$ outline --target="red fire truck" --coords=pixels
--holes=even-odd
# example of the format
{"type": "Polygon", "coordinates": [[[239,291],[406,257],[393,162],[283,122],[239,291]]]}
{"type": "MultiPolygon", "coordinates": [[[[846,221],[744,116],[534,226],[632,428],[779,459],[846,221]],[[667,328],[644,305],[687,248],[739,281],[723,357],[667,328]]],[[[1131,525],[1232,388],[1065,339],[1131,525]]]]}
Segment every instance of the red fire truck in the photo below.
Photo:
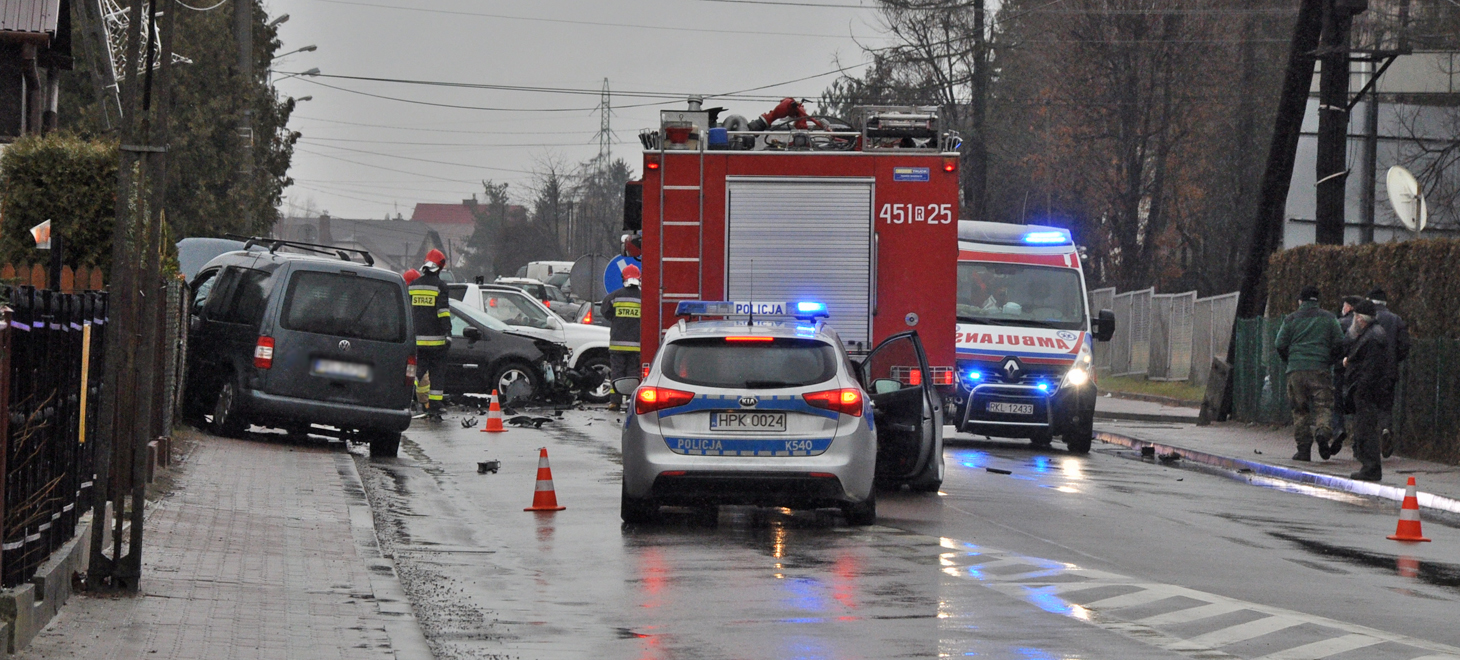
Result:
{"type": "MultiPolygon", "coordinates": [[[[626,229],[643,231],[642,363],[650,364],[665,329],[676,323],[675,306],[685,300],[772,301],[813,300],[827,304],[830,324],[853,354],[866,354],[888,337],[914,329],[924,347],[933,383],[953,394],[957,312],[948,302],[956,297],[959,201],[957,135],[942,130],[936,107],[865,107],[852,120],[808,115],[792,98],[751,122],[733,114],[720,120],[721,109],[704,109],[692,98],[688,110],[662,110],[660,128],[639,135],[644,147],[641,190],[630,189],[630,208],[641,194],[642,212],[626,212],[626,229]]],[[[931,412],[941,425],[941,401],[935,397],[931,412]]],[[[921,379],[915,368],[902,377],[921,379]]]]}
{"type": "Polygon", "coordinates": [[[852,353],[866,353],[884,337],[908,330],[917,330],[938,379],[951,380],[955,361],[956,313],[946,302],[956,296],[959,204],[957,137],[939,131],[936,108],[861,108],[861,129],[833,118],[790,115],[772,123],[762,119],[754,126],[733,114],[720,123],[693,101],[689,110],[662,111],[661,130],[644,133],[642,193],[641,228],[643,239],[643,362],[652,358],[663,330],[675,323],[674,308],[682,300],[815,300],[827,303],[832,325],[852,353]]]}

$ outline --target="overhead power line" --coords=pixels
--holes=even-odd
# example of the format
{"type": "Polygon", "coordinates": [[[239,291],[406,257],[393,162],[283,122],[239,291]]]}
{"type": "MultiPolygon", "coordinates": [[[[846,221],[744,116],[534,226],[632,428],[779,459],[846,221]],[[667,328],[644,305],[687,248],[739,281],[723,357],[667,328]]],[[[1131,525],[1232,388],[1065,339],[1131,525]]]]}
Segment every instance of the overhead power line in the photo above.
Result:
{"type": "Polygon", "coordinates": [[[628,23],[620,23],[508,15],[402,6],[360,2],[352,0],[315,0],[325,3],[404,11],[450,15],[479,17],[506,20],[601,27],[610,27],[627,29],[682,32],[709,34],[734,34],[758,36],[782,36],[806,38],[821,38],[844,39],[852,38],[852,35],[782,32],[754,30],[740,30],[651,25],[628,23]]]}
{"type": "MultiPolygon", "coordinates": [[[[401,141],[356,139],[348,138],[333,138],[312,136],[307,134],[299,138],[304,141],[341,142],[395,145],[459,147],[466,148],[500,148],[594,146],[597,141],[529,143],[478,143],[401,141]]],[[[626,141],[615,141],[614,144],[626,144],[626,141]]]]}
{"type": "MultiPolygon", "coordinates": [[[[348,80],[454,88],[591,96],[601,96],[603,92],[602,87],[594,89],[584,88],[531,86],[484,83],[474,83],[415,79],[316,73],[309,73],[310,78],[330,78],[348,80]]],[[[668,99],[682,99],[697,92],[678,92],[614,91],[613,95],[639,98],[668,99]]],[[[737,100],[766,101],[775,101],[780,99],[767,96],[743,97],[737,100]]],[[[302,76],[307,74],[282,71],[277,71],[281,74],[302,76]]],[[[716,98],[730,98],[736,94],[720,94],[716,98]]]]}
{"type": "Polygon", "coordinates": [[[397,159],[458,167],[523,174],[534,174],[531,171],[478,165],[412,157],[358,149],[333,145],[318,145],[338,150],[397,159]]]}
{"type": "Polygon", "coordinates": [[[597,131],[490,131],[459,129],[427,128],[408,126],[364,123],[312,117],[296,114],[291,114],[290,119],[301,119],[353,126],[402,130],[423,132],[458,133],[465,134],[502,135],[594,135],[597,131]]]}

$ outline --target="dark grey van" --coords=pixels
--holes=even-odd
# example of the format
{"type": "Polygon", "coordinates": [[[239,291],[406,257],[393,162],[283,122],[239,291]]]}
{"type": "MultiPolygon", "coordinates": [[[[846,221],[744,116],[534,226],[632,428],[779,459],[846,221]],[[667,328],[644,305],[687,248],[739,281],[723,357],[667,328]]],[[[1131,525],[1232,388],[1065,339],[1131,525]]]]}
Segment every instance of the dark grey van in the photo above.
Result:
{"type": "Polygon", "coordinates": [[[331,427],[340,438],[369,442],[372,456],[396,456],[402,431],[410,425],[415,359],[406,288],[400,275],[374,266],[368,253],[257,238],[246,249],[220,255],[203,266],[190,284],[195,295],[190,312],[187,402],[194,416],[209,419],[210,429],[221,436],[239,436],[250,423],[304,433],[313,425],[331,427]]]}

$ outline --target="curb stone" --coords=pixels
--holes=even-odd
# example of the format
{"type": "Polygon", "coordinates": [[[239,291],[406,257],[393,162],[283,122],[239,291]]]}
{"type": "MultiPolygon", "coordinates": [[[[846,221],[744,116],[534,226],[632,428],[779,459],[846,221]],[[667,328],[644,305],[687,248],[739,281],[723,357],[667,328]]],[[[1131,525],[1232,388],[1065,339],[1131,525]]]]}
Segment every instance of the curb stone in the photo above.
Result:
{"type": "Polygon", "coordinates": [[[383,626],[397,658],[404,660],[410,659],[431,660],[433,655],[417,620],[411,604],[402,587],[392,561],[384,557],[379,547],[371,509],[366,498],[363,483],[350,453],[336,454],[337,468],[347,496],[354,502],[348,506],[353,539],[357,552],[366,566],[374,602],[384,622],[383,626]]]}
{"type": "MultiPolygon", "coordinates": [[[[1258,475],[1327,488],[1344,492],[1402,502],[1405,496],[1405,488],[1355,480],[1334,475],[1311,472],[1247,460],[1217,455],[1185,448],[1142,440],[1107,431],[1096,431],[1095,439],[1108,443],[1138,450],[1144,447],[1154,447],[1157,454],[1178,453],[1183,459],[1235,471],[1246,470],[1258,475]]],[[[1416,494],[1419,504],[1423,508],[1460,516],[1460,500],[1420,491],[1416,494]]]]}

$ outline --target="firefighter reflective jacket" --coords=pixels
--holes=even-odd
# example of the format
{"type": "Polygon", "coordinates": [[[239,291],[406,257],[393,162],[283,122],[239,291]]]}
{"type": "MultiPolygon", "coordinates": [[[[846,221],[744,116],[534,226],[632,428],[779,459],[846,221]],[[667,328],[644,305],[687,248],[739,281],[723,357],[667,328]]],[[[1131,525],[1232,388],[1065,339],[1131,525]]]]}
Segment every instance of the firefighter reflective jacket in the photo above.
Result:
{"type": "Polygon", "coordinates": [[[446,349],[451,327],[451,317],[447,289],[437,272],[426,272],[408,286],[408,290],[410,297],[414,330],[418,349],[446,349]]]}
{"type": "Polygon", "coordinates": [[[640,348],[640,340],[641,292],[639,286],[629,286],[619,289],[606,296],[601,303],[600,314],[610,322],[610,334],[609,347],[610,351],[638,352],[640,348]]]}

